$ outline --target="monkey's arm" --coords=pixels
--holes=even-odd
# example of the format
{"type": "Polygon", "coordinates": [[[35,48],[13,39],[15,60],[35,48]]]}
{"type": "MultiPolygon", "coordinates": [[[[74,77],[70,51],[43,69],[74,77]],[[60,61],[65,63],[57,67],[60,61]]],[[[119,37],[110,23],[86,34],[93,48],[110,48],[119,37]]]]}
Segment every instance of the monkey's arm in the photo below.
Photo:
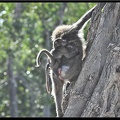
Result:
{"type": "Polygon", "coordinates": [[[83,27],[83,26],[91,17],[93,12],[96,7],[95,5],[94,7],[84,14],[77,22],[72,25],[72,29],[79,30],[83,27]]]}

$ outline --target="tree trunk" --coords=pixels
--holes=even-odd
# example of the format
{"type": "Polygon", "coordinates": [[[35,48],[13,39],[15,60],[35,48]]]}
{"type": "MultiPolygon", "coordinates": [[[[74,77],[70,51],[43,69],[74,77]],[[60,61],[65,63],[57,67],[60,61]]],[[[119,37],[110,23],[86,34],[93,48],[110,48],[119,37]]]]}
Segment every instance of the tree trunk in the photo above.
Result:
{"type": "Polygon", "coordinates": [[[85,58],[82,70],[73,88],[70,92],[70,96],[67,109],[65,111],[64,117],[120,117],[120,3],[98,3],[97,7],[94,12],[91,19],[91,23],[87,38],[88,42],[86,58],[85,58]]]}
{"type": "Polygon", "coordinates": [[[18,111],[17,101],[17,97],[16,92],[17,84],[15,78],[13,74],[13,68],[12,70],[13,63],[12,65],[13,61],[12,56],[10,53],[8,56],[7,64],[7,68],[8,82],[9,92],[10,106],[10,116],[13,117],[17,117],[18,116],[18,112],[17,109],[18,111]]]}
{"type": "Polygon", "coordinates": [[[56,26],[64,24],[63,23],[63,19],[65,10],[67,6],[67,3],[65,2],[63,2],[60,7],[58,11],[58,17],[59,17],[57,21],[56,22],[56,26]]]}
{"type": "MultiPolygon", "coordinates": [[[[17,97],[17,84],[15,76],[13,73],[14,72],[13,69],[14,64],[13,63],[14,59],[13,54],[13,52],[11,48],[9,48],[9,50],[7,52],[8,56],[7,63],[7,68],[8,82],[9,93],[10,105],[10,116],[12,117],[16,117],[18,116],[18,112],[17,97]]],[[[14,20],[18,20],[20,18],[21,12],[21,7],[22,9],[21,3],[16,3],[15,5],[14,16],[14,20]]],[[[13,25],[16,30],[16,27],[19,25],[13,23],[13,25]],[[15,25],[17,26],[14,26],[15,25]]],[[[17,22],[18,21],[14,22],[17,23],[17,22]]],[[[15,39],[14,37],[13,40],[15,39]]]]}

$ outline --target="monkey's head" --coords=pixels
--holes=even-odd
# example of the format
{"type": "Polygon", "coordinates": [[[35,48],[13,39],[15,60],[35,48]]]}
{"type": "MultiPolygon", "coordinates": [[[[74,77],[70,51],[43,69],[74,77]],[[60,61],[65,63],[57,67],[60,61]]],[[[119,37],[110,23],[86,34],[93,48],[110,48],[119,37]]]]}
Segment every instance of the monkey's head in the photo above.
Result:
{"type": "Polygon", "coordinates": [[[78,30],[75,30],[73,26],[71,25],[63,25],[56,27],[56,28],[53,32],[51,38],[52,39],[54,48],[58,48],[59,46],[63,46],[64,47],[65,46],[72,41],[75,41],[77,39],[78,40],[79,39],[78,34],[78,30]]]}
{"type": "Polygon", "coordinates": [[[69,30],[71,26],[72,25],[63,25],[56,27],[52,34],[51,38],[53,42],[53,46],[56,48],[60,46],[64,46],[67,45],[67,40],[62,38],[61,36],[63,36],[63,34],[69,30]]]}

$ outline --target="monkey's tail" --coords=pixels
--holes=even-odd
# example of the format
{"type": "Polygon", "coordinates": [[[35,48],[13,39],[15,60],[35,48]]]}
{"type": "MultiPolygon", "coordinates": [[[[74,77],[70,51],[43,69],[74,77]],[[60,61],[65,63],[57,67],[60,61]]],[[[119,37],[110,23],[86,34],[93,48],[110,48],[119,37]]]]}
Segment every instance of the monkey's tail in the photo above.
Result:
{"type": "Polygon", "coordinates": [[[55,60],[53,56],[52,56],[48,50],[44,49],[42,49],[38,54],[36,58],[36,67],[39,67],[41,63],[40,60],[42,54],[45,53],[50,59],[52,64],[53,63],[54,65],[55,60]]]}

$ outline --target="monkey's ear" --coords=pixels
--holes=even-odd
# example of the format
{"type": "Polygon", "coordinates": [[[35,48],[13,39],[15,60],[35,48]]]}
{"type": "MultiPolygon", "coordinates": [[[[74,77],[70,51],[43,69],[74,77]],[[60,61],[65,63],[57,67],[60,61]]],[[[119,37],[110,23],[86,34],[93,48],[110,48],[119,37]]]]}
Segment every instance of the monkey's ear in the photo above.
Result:
{"type": "Polygon", "coordinates": [[[54,42],[54,46],[55,48],[61,45],[60,43],[60,39],[56,39],[54,42]]]}

